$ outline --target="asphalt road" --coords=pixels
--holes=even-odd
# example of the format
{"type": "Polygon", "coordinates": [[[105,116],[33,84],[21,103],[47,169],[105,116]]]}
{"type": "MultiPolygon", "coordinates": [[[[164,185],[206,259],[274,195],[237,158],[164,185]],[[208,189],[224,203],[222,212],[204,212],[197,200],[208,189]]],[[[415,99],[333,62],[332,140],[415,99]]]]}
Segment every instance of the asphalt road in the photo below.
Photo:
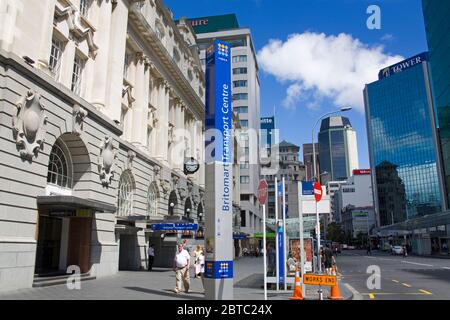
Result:
{"type": "MultiPolygon", "coordinates": [[[[444,259],[420,257],[409,256],[405,258],[401,256],[392,256],[388,254],[374,251],[371,256],[367,256],[365,251],[345,251],[337,257],[338,273],[342,277],[342,281],[348,284],[358,291],[364,300],[450,300],[450,259],[444,259]],[[369,288],[367,282],[372,273],[367,273],[370,266],[374,271],[378,266],[380,271],[381,289],[369,288]]],[[[368,284],[376,284],[376,278],[372,277],[368,284]]]]}

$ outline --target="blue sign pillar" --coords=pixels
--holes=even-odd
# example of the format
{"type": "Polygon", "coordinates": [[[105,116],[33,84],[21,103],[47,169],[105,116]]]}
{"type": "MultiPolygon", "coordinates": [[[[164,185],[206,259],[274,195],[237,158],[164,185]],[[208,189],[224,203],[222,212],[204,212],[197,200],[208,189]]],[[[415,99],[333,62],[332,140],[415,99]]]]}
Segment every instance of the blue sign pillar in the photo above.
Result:
{"type": "Polygon", "coordinates": [[[205,232],[206,252],[205,285],[205,294],[207,300],[233,300],[233,231],[232,227],[233,207],[232,203],[233,191],[233,148],[231,74],[231,45],[225,42],[215,40],[213,45],[207,50],[206,65],[206,109],[205,162],[206,180],[205,201],[206,211],[205,222],[206,228],[205,232]]]}
{"type": "Polygon", "coordinates": [[[278,260],[279,266],[279,274],[278,276],[280,285],[284,285],[285,279],[285,255],[284,242],[283,235],[284,231],[282,225],[278,225],[277,230],[278,243],[279,261],[278,260]]]}

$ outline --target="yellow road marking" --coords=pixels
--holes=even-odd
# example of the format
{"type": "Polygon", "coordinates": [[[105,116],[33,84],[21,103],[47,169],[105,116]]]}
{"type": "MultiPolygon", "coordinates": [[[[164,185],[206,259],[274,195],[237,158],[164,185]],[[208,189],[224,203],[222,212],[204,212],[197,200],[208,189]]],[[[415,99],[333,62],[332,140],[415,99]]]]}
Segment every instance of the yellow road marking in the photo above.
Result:
{"type": "Polygon", "coordinates": [[[395,283],[401,283],[397,280],[391,280],[395,283]]]}
{"type": "Polygon", "coordinates": [[[369,294],[370,299],[375,299],[375,295],[373,294],[369,294]]]}
{"type": "Polygon", "coordinates": [[[419,291],[424,294],[427,295],[432,295],[434,294],[426,290],[420,289],[419,291]]]}
{"type": "MultiPolygon", "coordinates": [[[[418,292],[408,293],[395,293],[379,292],[381,293],[376,293],[376,295],[380,296],[393,295],[403,296],[403,295],[407,296],[409,295],[418,296],[429,295],[433,293],[418,292]]],[[[375,297],[375,294],[370,293],[363,293],[362,295],[364,296],[375,297]]]]}
{"type": "Polygon", "coordinates": [[[401,283],[406,287],[411,288],[412,286],[408,284],[404,283],[401,283]]]}

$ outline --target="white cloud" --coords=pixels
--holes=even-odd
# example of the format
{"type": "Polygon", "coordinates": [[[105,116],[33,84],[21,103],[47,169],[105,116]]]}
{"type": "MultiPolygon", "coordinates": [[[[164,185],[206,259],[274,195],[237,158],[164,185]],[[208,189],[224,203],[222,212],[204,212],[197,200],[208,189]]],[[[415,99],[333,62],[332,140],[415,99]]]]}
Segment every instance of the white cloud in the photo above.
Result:
{"type": "Polygon", "coordinates": [[[395,37],[391,34],[386,34],[380,39],[383,41],[391,41],[395,39],[395,37]]]}
{"type": "MultiPolygon", "coordinates": [[[[386,54],[382,46],[371,47],[347,34],[340,34],[336,36],[329,36],[322,34],[308,32],[301,34],[293,34],[284,42],[280,40],[272,40],[258,52],[259,63],[264,71],[274,76],[281,82],[289,82],[290,86],[287,91],[287,96],[283,103],[284,107],[291,107],[300,100],[303,93],[310,93],[316,101],[325,98],[329,98],[338,106],[351,106],[362,111],[364,107],[363,102],[363,91],[365,84],[376,80],[380,69],[403,60],[403,57],[386,54]]],[[[314,101],[311,105],[318,105],[314,101]]]]}
{"type": "Polygon", "coordinates": [[[294,108],[296,103],[299,101],[301,95],[302,89],[302,88],[299,84],[295,83],[295,84],[290,85],[287,90],[287,95],[285,99],[283,100],[282,105],[287,108],[290,109],[290,108],[294,108]]]}

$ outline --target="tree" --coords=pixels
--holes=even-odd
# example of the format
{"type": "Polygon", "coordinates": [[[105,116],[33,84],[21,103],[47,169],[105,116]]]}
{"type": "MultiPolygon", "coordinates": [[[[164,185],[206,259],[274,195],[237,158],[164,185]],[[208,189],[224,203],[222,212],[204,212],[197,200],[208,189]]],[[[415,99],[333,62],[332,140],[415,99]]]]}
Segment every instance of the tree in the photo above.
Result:
{"type": "Polygon", "coordinates": [[[345,238],[345,236],[341,226],[334,222],[330,224],[329,223],[327,230],[327,236],[328,240],[330,240],[334,242],[340,242],[340,243],[344,242],[345,238]]]}

